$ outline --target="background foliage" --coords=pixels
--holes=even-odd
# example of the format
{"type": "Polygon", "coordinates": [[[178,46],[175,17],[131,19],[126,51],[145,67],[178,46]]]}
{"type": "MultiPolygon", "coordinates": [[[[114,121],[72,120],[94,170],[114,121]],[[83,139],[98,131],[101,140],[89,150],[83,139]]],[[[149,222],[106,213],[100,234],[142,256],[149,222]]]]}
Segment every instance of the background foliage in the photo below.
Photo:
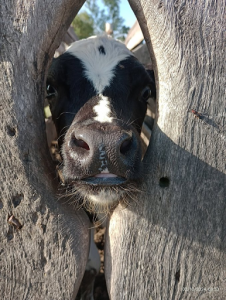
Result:
{"type": "Polygon", "coordinates": [[[75,18],[72,23],[74,29],[76,34],[80,38],[78,39],[86,38],[92,35],[96,35],[101,33],[105,31],[105,23],[109,23],[112,24],[113,34],[114,37],[119,39],[124,40],[129,28],[124,25],[124,19],[120,15],[120,0],[102,0],[102,2],[105,7],[102,10],[98,5],[98,0],[87,0],[82,10],[75,18]]]}

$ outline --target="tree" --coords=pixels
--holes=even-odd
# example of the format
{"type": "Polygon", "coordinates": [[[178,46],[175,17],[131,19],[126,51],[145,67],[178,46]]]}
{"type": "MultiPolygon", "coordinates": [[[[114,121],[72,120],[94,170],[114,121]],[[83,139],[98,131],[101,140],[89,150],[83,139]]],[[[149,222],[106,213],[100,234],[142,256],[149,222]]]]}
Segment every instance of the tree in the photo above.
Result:
{"type": "Polygon", "coordinates": [[[90,16],[85,10],[84,12],[82,12],[76,16],[72,23],[73,29],[74,27],[75,32],[79,39],[83,39],[88,37],[94,35],[94,27],[93,20],[90,16]]]}
{"type": "Polygon", "coordinates": [[[72,25],[75,31],[79,38],[84,38],[88,37],[93,34],[99,34],[105,31],[105,23],[109,23],[112,24],[113,33],[114,37],[121,39],[125,39],[125,35],[128,32],[129,28],[124,25],[124,19],[120,15],[120,0],[102,0],[103,4],[105,5],[105,9],[100,9],[98,5],[96,0],[87,0],[84,6],[85,10],[78,14],[73,21],[72,25]]]}
{"type": "MultiPolygon", "coordinates": [[[[106,238],[106,251],[105,266],[108,289],[111,299],[225,299],[225,293],[226,206],[225,143],[225,63],[224,39],[225,35],[225,9],[223,0],[217,2],[212,0],[184,1],[130,0],[131,4],[141,26],[154,62],[158,94],[158,116],[144,161],[145,175],[143,186],[136,196],[136,203],[132,202],[125,210],[119,206],[111,217],[106,238]],[[191,108],[201,111],[208,109],[207,124],[201,118],[194,118],[191,108]]],[[[81,211],[75,212],[65,203],[56,200],[53,167],[50,162],[45,135],[43,105],[46,72],[55,50],[83,1],[57,0],[19,0],[0,4],[1,24],[0,28],[1,52],[0,88],[1,92],[0,112],[1,116],[0,171],[1,188],[0,193],[0,217],[1,223],[0,248],[1,299],[68,299],[73,300],[83,275],[88,253],[88,220],[81,211]]]]}
{"type": "Polygon", "coordinates": [[[126,27],[124,24],[123,26],[124,20],[121,16],[120,18],[120,1],[122,0],[103,0],[104,5],[105,4],[107,12],[107,23],[108,21],[111,25],[112,23],[112,28],[114,37],[120,39],[124,40],[125,39],[125,35],[128,33],[129,27],[126,27]]]}

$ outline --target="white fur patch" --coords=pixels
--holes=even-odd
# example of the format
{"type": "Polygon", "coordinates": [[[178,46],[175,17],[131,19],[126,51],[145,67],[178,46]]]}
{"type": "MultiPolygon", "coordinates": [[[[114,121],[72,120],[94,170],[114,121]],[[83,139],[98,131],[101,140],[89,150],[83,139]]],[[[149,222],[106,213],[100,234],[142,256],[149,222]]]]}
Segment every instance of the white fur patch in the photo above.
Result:
{"type": "Polygon", "coordinates": [[[119,200],[123,192],[122,191],[118,192],[117,192],[110,190],[104,189],[99,192],[99,193],[94,195],[90,194],[88,196],[91,201],[104,205],[102,204],[111,204],[119,200]]]}
{"type": "Polygon", "coordinates": [[[110,103],[108,99],[108,97],[104,97],[104,96],[100,94],[99,96],[101,97],[100,102],[99,100],[98,104],[93,107],[93,111],[98,115],[93,119],[101,123],[105,123],[106,122],[111,123],[113,118],[109,115],[111,115],[110,103]]]}
{"type": "Polygon", "coordinates": [[[100,35],[102,36],[96,36],[86,39],[74,42],[69,48],[67,52],[75,56],[80,59],[85,69],[85,73],[86,77],[93,85],[97,93],[102,93],[105,87],[109,86],[114,76],[114,69],[119,62],[123,60],[132,55],[133,55],[122,42],[116,40],[106,35],[100,35]],[[99,49],[102,46],[104,49],[104,53],[101,53],[99,49]]]}
{"type": "Polygon", "coordinates": [[[103,174],[109,174],[110,173],[108,169],[109,168],[106,168],[102,171],[100,172],[103,174]]]}

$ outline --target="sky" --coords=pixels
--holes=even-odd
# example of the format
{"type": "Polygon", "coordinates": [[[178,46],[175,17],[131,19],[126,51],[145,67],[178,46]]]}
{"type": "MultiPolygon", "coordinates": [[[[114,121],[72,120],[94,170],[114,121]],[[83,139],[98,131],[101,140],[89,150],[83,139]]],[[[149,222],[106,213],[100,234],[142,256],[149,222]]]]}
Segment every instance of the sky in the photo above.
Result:
{"type": "Polygon", "coordinates": [[[132,27],[136,20],[136,18],[127,0],[121,0],[120,8],[120,12],[121,18],[122,16],[125,20],[125,25],[129,27],[132,27]]]}
{"type": "MultiPolygon", "coordinates": [[[[136,18],[127,0],[121,0],[120,3],[120,15],[125,21],[124,25],[130,27],[132,27],[136,20],[136,18]]],[[[103,10],[104,6],[101,0],[97,0],[97,3],[101,10],[102,8],[103,10]]]]}

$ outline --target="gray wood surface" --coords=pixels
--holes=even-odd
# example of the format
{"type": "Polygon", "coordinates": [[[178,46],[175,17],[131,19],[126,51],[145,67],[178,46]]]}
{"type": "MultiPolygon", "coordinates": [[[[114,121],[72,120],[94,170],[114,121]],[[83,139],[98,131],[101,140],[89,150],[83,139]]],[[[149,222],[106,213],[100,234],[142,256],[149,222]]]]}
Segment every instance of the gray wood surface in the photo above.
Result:
{"type": "Polygon", "coordinates": [[[203,299],[220,300],[226,298],[226,149],[225,52],[225,1],[202,0],[198,1],[167,1],[129,0],[139,21],[151,53],[155,71],[158,91],[158,110],[149,147],[144,160],[145,178],[140,192],[127,208],[118,207],[111,218],[106,239],[106,248],[105,269],[108,289],[112,300],[138,300],[203,299]],[[206,115],[196,119],[190,109],[194,109],[206,115]]]}
{"type": "Polygon", "coordinates": [[[84,213],[80,211],[75,212],[73,207],[58,199],[55,182],[56,174],[49,155],[46,141],[43,108],[45,84],[44,83],[45,75],[49,62],[74,16],[84,1],[68,1],[56,0],[52,1],[30,0],[6,1],[2,0],[0,6],[0,152],[0,295],[0,300],[37,300],[53,300],[74,299],[81,281],[85,267],[89,248],[89,223],[84,213]]]}

